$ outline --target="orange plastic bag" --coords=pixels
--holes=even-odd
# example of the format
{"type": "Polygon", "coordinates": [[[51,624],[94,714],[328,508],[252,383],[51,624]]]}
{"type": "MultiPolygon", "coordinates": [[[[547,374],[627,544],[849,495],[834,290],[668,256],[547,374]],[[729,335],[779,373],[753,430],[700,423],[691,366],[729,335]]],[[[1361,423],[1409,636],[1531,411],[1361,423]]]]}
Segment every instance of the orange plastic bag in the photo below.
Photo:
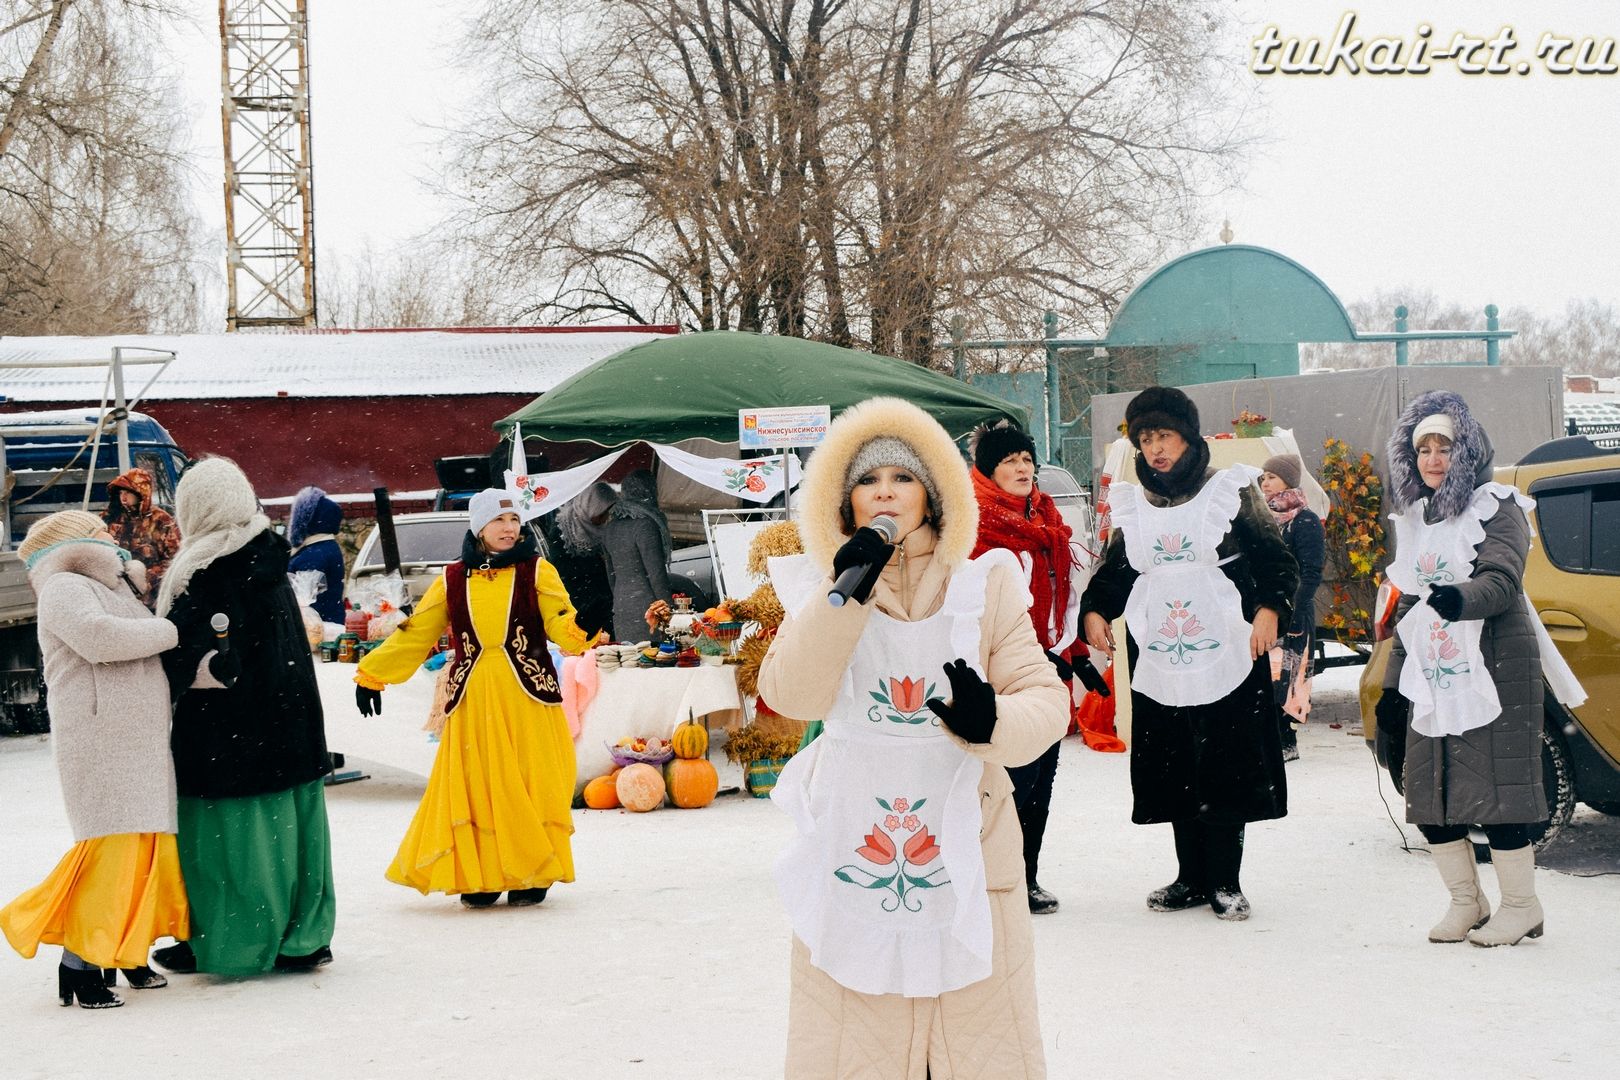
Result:
{"type": "MultiPolygon", "coordinates": [[[[1106,753],[1120,753],[1127,751],[1127,746],[1117,735],[1115,724],[1115,700],[1113,696],[1104,697],[1094,692],[1088,692],[1075,710],[1075,723],[1087,746],[1093,750],[1106,753]]],[[[1112,693],[1114,686],[1114,669],[1111,664],[1103,673],[1104,680],[1112,693]]]]}

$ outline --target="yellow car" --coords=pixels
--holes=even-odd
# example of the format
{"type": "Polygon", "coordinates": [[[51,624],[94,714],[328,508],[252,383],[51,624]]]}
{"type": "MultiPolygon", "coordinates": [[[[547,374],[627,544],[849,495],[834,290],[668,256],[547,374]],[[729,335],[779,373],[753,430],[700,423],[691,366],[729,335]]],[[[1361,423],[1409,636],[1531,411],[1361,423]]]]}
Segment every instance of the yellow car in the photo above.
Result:
{"type": "MultiPolygon", "coordinates": [[[[1587,703],[1571,711],[1547,694],[1542,756],[1549,818],[1536,844],[1542,846],[1569,820],[1578,801],[1609,815],[1620,815],[1620,448],[1603,448],[1584,435],[1554,440],[1532,450],[1516,465],[1495,469],[1495,480],[1517,487],[1537,501],[1531,517],[1537,536],[1528,557],[1523,585],[1544,626],[1586,691],[1587,703]]],[[[1382,766],[1389,768],[1386,740],[1378,738],[1374,713],[1391,644],[1387,639],[1376,644],[1360,682],[1360,700],[1365,736],[1382,766]]],[[[1399,791],[1402,779],[1392,771],[1391,777],[1399,791]]]]}

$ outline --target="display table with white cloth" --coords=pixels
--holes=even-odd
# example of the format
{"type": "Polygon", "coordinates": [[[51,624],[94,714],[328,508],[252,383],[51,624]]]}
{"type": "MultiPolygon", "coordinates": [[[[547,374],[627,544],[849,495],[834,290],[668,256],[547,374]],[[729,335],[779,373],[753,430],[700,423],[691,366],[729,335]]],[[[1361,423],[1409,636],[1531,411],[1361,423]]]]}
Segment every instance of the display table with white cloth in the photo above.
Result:
{"type": "Polygon", "coordinates": [[[608,773],[614,767],[608,747],[623,737],[672,737],[676,725],[691,717],[715,731],[728,730],[744,722],[742,697],[737,688],[735,665],[701,666],[686,668],[609,668],[600,670],[596,693],[582,715],[580,736],[576,739],[576,793],[589,779],[608,773]]]}
{"type": "MultiPolygon", "coordinates": [[[[735,665],[684,668],[628,668],[599,670],[597,691],[584,712],[576,748],[576,795],[589,779],[608,773],[613,766],[607,747],[622,737],[651,736],[669,739],[676,725],[691,715],[717,733],[745,724],[744,703],[737,688],[735,665]]],[[[404,684],[387,688],[382,716],[361,717],[353,706],[353,664],[316,664],[317,676],[325,705],[328,747],[361,761],[390,766],[426,778],[439,748],[437,741],[422,729],[433,702],[434,672],[420,671],[404,684]]],[[[710,754],[728,786],[738,783],[717,751],[710,754]]]]}

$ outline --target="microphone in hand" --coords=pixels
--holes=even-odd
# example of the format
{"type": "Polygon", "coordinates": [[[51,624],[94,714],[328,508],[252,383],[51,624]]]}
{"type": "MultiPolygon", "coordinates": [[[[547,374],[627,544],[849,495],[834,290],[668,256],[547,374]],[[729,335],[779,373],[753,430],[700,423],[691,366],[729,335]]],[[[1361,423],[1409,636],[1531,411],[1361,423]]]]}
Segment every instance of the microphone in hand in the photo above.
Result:
{"type": "Polygon", "coordinates": [[[230,619],[224,612],[217,612],[210,617],[210,626],[214,633],[214,643],[215,653],[209,660],[208,666],[209,674],[226,688],[232,687],[240,676],[242,670],[240,657],[230,649],[228,630],[230,619]]]}
{"type": "Polygon", "coordinates": [[[899,526],[894,518],[881,515],[874,518],[870,525],[859,529],[835,554],[833,567],[835,582],[828,595],[828,602],[835,607],[841,607],[851,598],[858,604],[865,603],[892,554],[893,546],[899,538],[899,526]]]}

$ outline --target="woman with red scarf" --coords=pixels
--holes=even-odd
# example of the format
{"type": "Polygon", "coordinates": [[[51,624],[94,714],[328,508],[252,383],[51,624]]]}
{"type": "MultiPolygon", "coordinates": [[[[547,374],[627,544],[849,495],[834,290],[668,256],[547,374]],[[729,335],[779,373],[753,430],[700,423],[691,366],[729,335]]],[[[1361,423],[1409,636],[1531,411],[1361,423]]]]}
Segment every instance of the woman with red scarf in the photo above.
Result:
{"type": "MultiPolygon", "coordinates": [[[[1025,431],[1004,422],[976,430],[970,443],[974,459],[972,479],[979,510],[979,527],[973,558],[998,547],[1014,552],[1024,569],[1033,601],[1029,613],[1038,639],[1066,684],[1076,673],[1062,655],[1076,642],[1079,598],[1086,581],[1071,546],[1072,530],[1062,519],[1052,498],[1036,488],[1035,445],[1025,431]]],[[[1007,769],[1014,785],[1014,799],[1024,835],[1024,855],[1030,912],[1049,913],[1058,909],[1058,899],[1038,884],[1038,861],[1051,800],[1061,740],[1028,765],[1007,769]]],[[[1078,674],[1086,687],[1107,695],[1106,685],[1088,662],[1081,662],[1078,674]]]]}

